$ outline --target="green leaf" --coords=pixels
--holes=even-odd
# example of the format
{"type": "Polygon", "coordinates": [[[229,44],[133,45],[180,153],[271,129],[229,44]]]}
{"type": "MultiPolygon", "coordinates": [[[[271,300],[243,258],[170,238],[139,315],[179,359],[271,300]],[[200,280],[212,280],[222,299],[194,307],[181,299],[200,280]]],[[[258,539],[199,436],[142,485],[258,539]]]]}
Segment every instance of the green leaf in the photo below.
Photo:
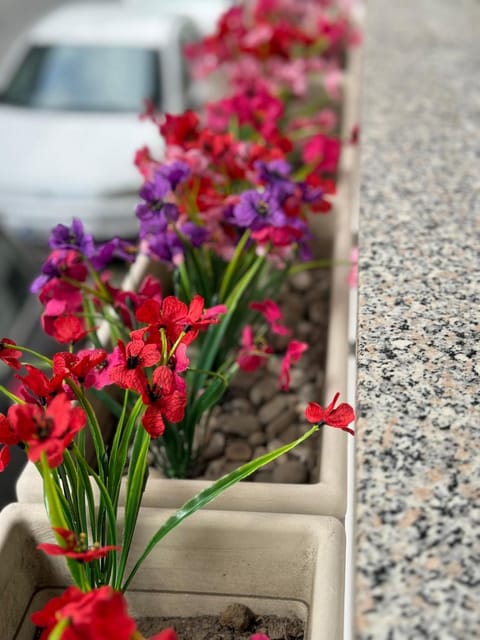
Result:
{"type": "Polygon", "coordinates": [[[144,551],[128,576],[121,589],[125,591],[139,568],[157,544],[171,531],[188,517],[211,502],[228,488],[249,476],[260,468],[288,452],[306,440],[320,428],[317,423],[298,439],[262,456],[250,461],[214,482],[213,484],[197,494],[189,500],[168,519],[153,536],[147,545],[144,551]]]}

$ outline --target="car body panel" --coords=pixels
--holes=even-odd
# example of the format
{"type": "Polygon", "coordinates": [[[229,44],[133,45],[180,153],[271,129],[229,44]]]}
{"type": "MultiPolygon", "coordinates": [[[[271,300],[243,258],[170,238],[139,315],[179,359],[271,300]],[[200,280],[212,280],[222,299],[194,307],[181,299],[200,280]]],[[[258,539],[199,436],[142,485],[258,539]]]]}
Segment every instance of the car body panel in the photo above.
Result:
{"type": "MultiPolygon", "coordinates": [[[[113,234],[133,239],[138,228],[134,210],[142,180],[133,162],[136,150],[149,146],[154,157],[161,159],[165,145],[155,125],[138,117],[143,105],[135,112],[68,110],[10,104],[3,99],[0,104],[0,224],[23,241],[35,243],[45,241],[54,225],[59,223],[70,224],[72,217],[81,217],[87,231],[101,239],[109,239],[113,234]]],[[[159,54],[160,93],[162,100],[159,110],[177,114],[188,108],[194,92],[185,77],[182,50],[185,41],[198,38],[198,31],[189,19],[176,16],[155,17],[133,8],[111,4],[76,4],[62,7],[40,21],[25,34],[13,49],[0,73],[0,83],[5,97],[6,89],[28,52],[34,47],[62,45],[66,43],[89,47],[131,47],[154,48],[159,54]]]]}

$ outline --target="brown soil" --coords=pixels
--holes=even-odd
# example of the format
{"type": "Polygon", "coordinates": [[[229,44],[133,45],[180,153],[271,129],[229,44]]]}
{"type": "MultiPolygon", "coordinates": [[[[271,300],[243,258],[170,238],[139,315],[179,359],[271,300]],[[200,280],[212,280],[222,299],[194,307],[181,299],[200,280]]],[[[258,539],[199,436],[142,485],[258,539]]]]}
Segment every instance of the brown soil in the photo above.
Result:
{"type": "Polygon", "coordinates": [[[272,615],[266,615],[256,616],[248,607],[238,604],[233,604],[228,607],[218,616],[209,615],[180,618],[142,618],[137,621],[139,631],[147,638],[163,629],[170,627],[174,628],[178,636],[178,640],[249,640],[252,634],[259,633],[267,635],[270,640],[304,640],[304,623],[297,617],[284,617],[272,615]]]}

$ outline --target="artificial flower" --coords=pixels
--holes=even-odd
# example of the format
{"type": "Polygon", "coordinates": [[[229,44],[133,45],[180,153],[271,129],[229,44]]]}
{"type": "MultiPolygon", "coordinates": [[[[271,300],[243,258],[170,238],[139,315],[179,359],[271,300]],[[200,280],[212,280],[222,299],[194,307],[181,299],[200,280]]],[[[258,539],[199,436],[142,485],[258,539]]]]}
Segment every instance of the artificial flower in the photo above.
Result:
{"type": "Polygon", "coordinates": [[[310,423],[315,424],[315,423],[324,424],[340,429],[354,436],[354,431],[347,426],[356,419],[353,408],[348,403],[342,403],[336,407],[335,406],[340,394],[336,393],[331,403],[325,409],[315,402],[310,402],[305,411],[305,417],[310,423]]]}
{"type": "Polygon", "coordinates": [[[115,545],[110,545],[100,546],[97,542],[88,548],[86,541],[87,537],[85,533],[77,536],[73,531],[59,527],[52,527],[55,532],[62,540],[62,545],[47,543],[41,543],[36,547],[49,555],[58,556],[64,556],[77,561],[87,563],[107,556],[110,551],[120,549],[120,547],[115,545]]]}
{"type": "Polygon", "coordinates": [[[44,453],[51,468],[57,467],[62,463],[65,449],[72,443],[75,436],[86,425],[86,416],[82,408],[72,406],[65,393],[58,393],[46,407],[30,404],[13,405],[9,407],[7,417],[13,431],[18,437],[18,442],[24,442],[27,446],[27,455],[31,461],[37,462],[44,453]]]}
{"type": "Polygon", "coordinates": [[[21,368],[20,362],[19,361],[22,356],[22,352],[20,350],[12,348],[16,346],[16,344],[14,341],[8,338],[3,338],[0,342],[0,360],[10,367],[17,370],[21,368]],[[8,346],[5,345],[12,345],[8,346]]]}
{"type": "Polygon", "coordinates": [[[39,640],[48,640],[52,631],[61,623],[66,624],[60,640],[131,640],[137,624],[128,615],[126,602],[122,593],[109,586],[103,586],[85,593],[76,587],[70,587],[60,596],[50,600],[43,609],[32,614],[32,622],[42,629],[39,640]]]}

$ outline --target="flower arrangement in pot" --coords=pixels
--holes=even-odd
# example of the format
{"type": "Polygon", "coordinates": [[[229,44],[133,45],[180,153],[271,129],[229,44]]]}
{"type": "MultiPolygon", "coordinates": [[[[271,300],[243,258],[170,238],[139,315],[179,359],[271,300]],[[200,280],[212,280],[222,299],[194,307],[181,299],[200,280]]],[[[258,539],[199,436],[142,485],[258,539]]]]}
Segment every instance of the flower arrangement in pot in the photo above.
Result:
{"type": "MultiPolygon", "coordinates": [[[[111,629],[121,629],[126,639],[140,638],[132,621],[128,622],[122,595],[149,554],[164,537],[184,520],[229,487],[310,437],[324,424],[349,431],[354,417],[352,408],[346,404],[336,406],[337,398],[325,409],[312,402],[306,409],[306,419],[314,425],[299,439],[240,467],[192,498],[164,522],[148,542],[133,566],[127,571],[127,564],[139,514],[142,494],[148,472],[147,457],[150,438],[162,436],[165,416],[172,422],[181,420],[186,409],[186,382],[181,372],[188,366],[188,350],[201,331],[218,322],[225,308],[205,309],[198,295],[188,307],[172,295],[161,300],[161,314],[152,322],[141,320],[152,298],[143,299],[143,290],[130,296],[137,321],[144,326],[130,330],[130,341],[125,344],[119,340],[110,353],[95,346],[56,352],[51,359],[5,338],[0,342],[0,360],[16,371],[21,384],[16,393],[1,389],[13,401],[7,413],[0,416],[0,468],[8,464],[10,447],[19,444],[41,472],[47,511],[57,544],[43,543],[40,548],[48,554],[65,556],[74,585],[34,616],[34,622],[43,628],[41,639],[64,639],[81,637],[112,638],[111,629]],[[104,441],[89,391],[110,384],[124,399],[112,442],[104,441]],[[49,371],[21,362],[25,352],[35,356],[49,371]],[[120,487],[125,472],[127,476],[125,507],[119,508],[120,487]],[[86,432],[92,438],[94,454],[92,463],[87,459],[86,432]],[[119,511],[124,524],[119,532],[119,511]]],[[[100,306],[108,318],[113,312],[112,303],[105,306],[102,298],[106,284],[96,276],[91,257],[88,268],[98,287],[80,281],[86,319],[91,320],[92,308],[100,306]]],[[[70,315],[54,321],[57,339],[67,340],[71,347],[86,331],[70,315]]],[[[87,267],[81,260],[71,262],[72,248],[56,249],[66,257],[69,266],[60,278],[48,281],[56,288],[78,277],[87,267]]],[[[109,320],[118,326],[122,314],[109,320]]]]}

